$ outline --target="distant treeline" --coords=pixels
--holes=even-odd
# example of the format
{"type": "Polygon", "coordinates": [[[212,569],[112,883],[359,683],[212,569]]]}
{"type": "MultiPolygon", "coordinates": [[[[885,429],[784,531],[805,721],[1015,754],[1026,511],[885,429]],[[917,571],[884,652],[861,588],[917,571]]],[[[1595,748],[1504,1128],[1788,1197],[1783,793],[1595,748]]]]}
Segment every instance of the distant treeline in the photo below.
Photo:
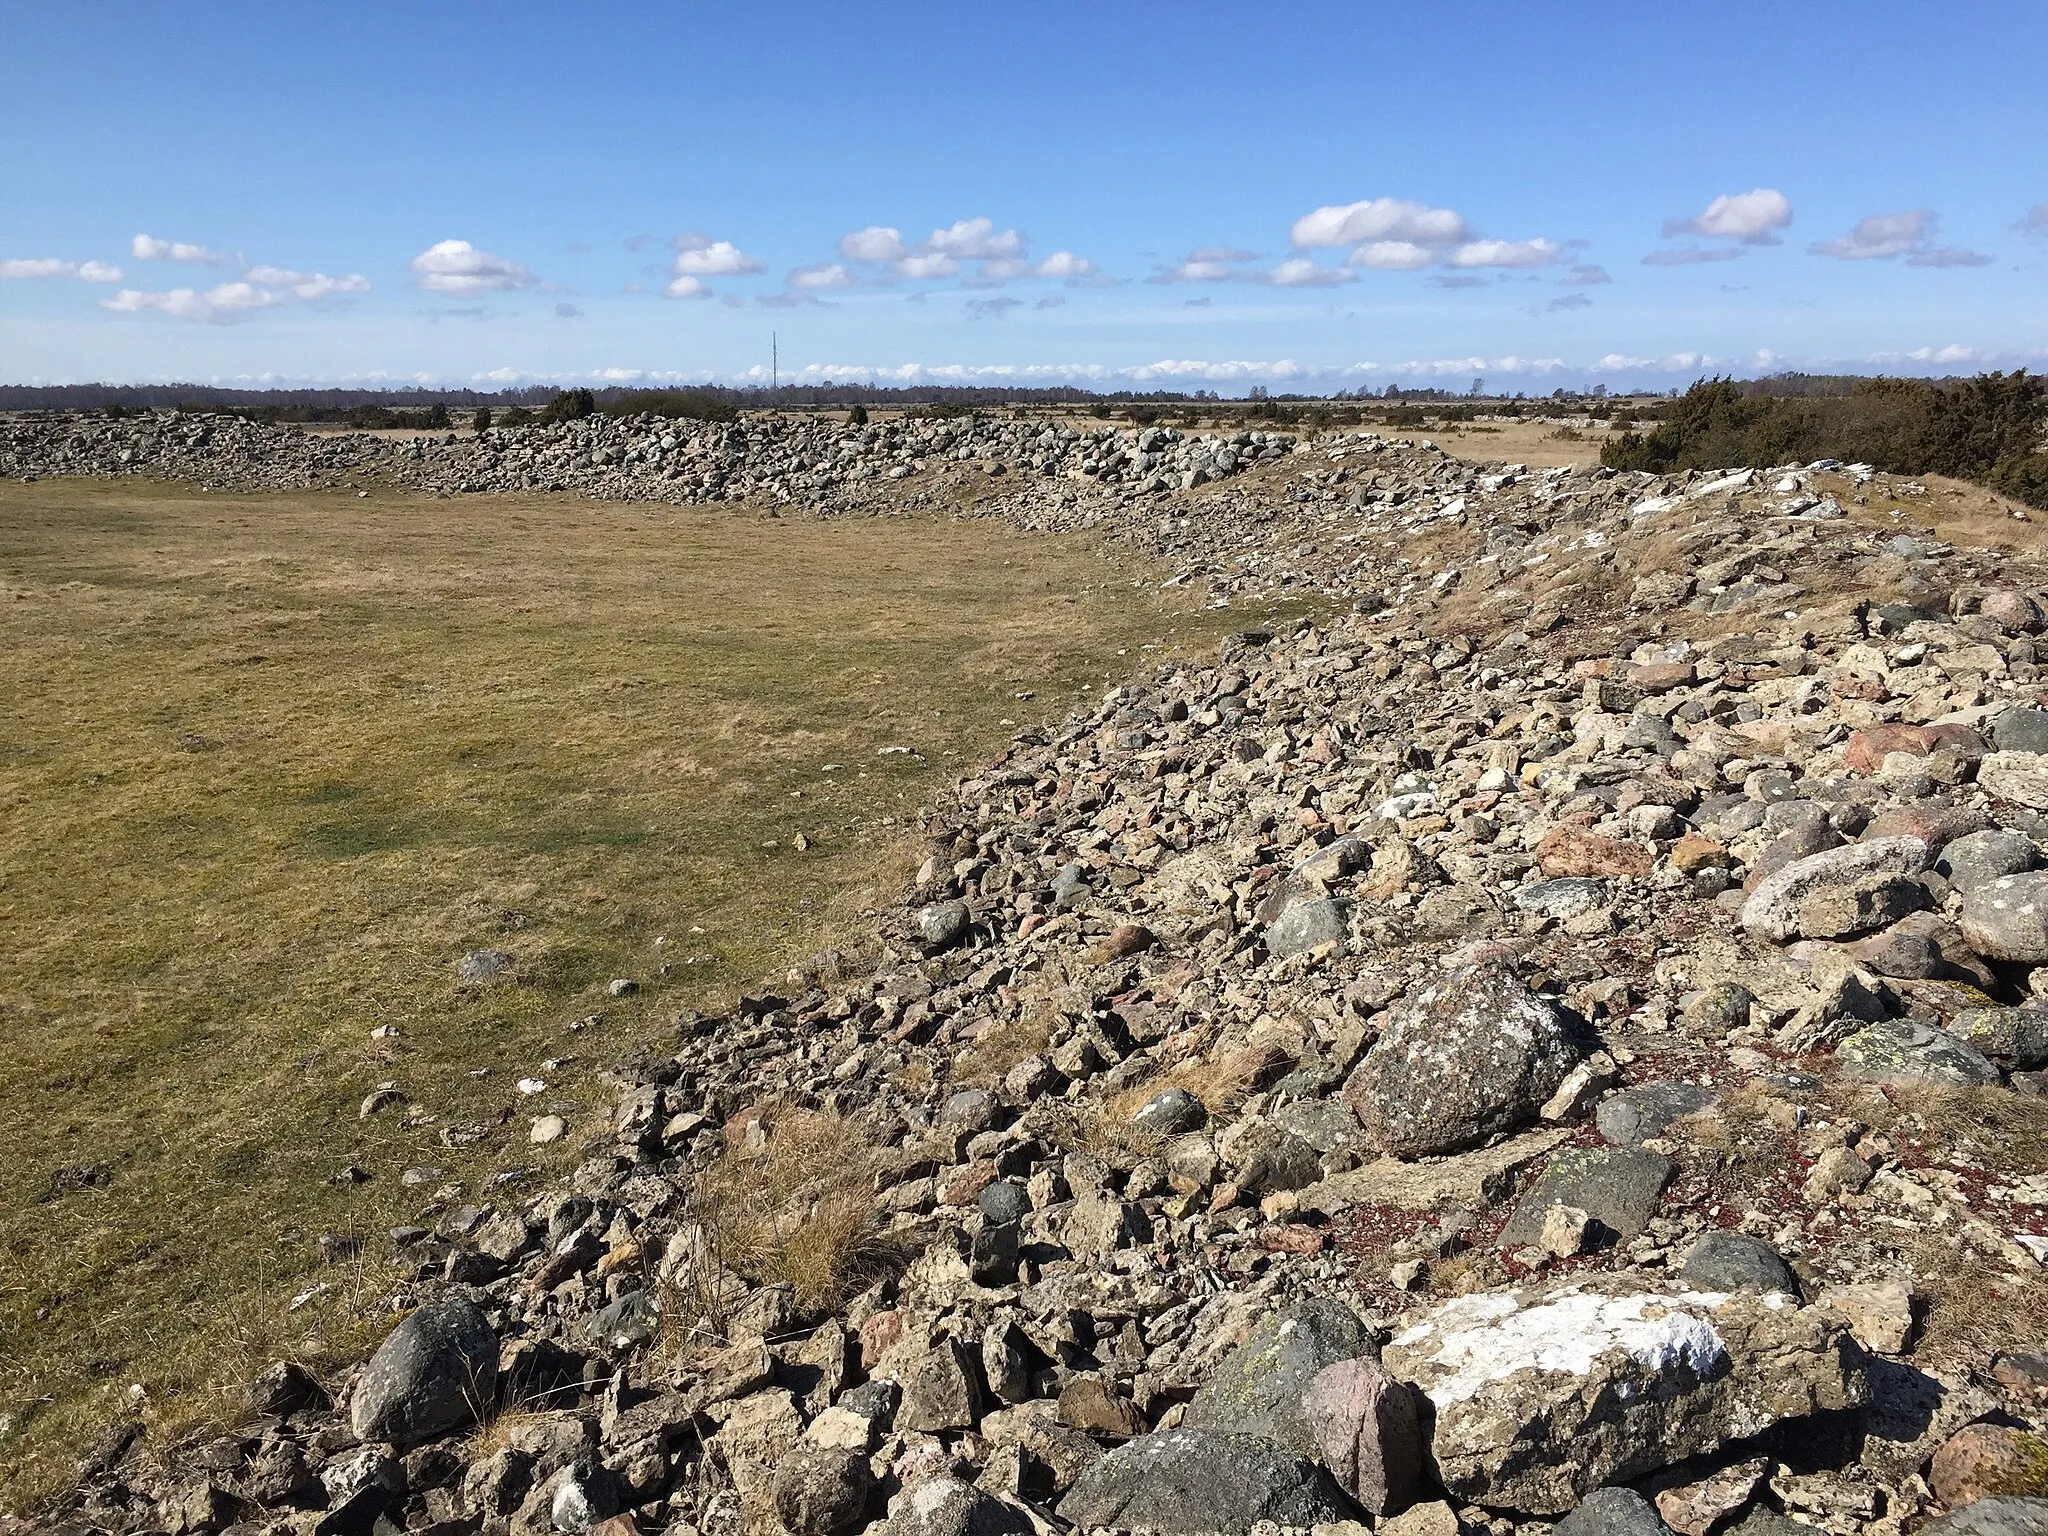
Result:
{"type": "Polygon", "coordinates": [[[1214,391],[1122,391],[1102,393],[1067,386],[1042,388],[936,386],[893,387],[854,383],[752,388],[711,385],[664,388],[615,386],[591,390],[565,390],[559,385],[536,385],[498,391],[455,389],[230,388],[177,383],[156,385],[89,384],[54,386],[0,385],[0,411],[139,409],[256,412],[278,420],[340,421],[364,407],[417,412],[438,403],[450,411],[524,408],[538,410],[562,393],[589,394],[600,410],[611,411],[617,401],[633,397],[683,396],[721,399],[734,409],[868,406],[890,409],[924,405],[991,408],[1014,405],[1057,406],[1109,402],[1203,403],[1219,400],[1214,391]]]}
{"type": "Polygon", "coordinates": [[[1941,474],[1975,481],[2035,507],[2048,508],[2048,456],[2042,438],[2048,423],[2048,390],[2041,379],[2022,370],[1950,381],[1891,378],[1836,378],[1798,375],[1741,383],[1725,378],[1699,380],[1680,398],[1661,407],[1657,424],[1646,432],[1626,431],[1603,446],[1602,462],[1613,468],[1661,471],[1740,466],[1762,467],[1834,458],[1908,475],[1941,474]]]}

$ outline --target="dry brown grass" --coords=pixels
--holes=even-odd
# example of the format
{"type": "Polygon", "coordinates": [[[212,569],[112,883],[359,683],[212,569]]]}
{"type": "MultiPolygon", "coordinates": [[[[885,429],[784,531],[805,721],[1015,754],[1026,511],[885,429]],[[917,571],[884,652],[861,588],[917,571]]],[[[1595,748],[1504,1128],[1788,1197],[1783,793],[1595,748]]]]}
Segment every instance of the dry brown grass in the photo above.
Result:
{"type": "Polygon", "coordinates": [[[894,1253],[883,1237],[874,1192],[876,1166],[870,1129],[858,1118],[815,1111],[769,1112],[766,1144],[758,1150],[733,1149],[696,1179],[690,1210],[717,1261],[757,1284],[788,1284],[800,1310],[822,1311],[872,1282],[894,1253]]]}
{"type": "Polygon", "coordinates": [[[679,1007],[710,1008],[850,928],[904,876],[903,827],[959,768],[1155,656],[1184,634],[1204,652],[1248,615],[1167,611],[1087,542],[909,516],[842,522],[532,496],[437,501],[394,494],[227,495],[127,480],[0,484],[0,1101],[10,1106],[10,1154],[0,1173],[0,1421],[0,1506],[24,1507],[68,1477],[80,1446],[139,1381],[164,1427],[233,1411],[245,1354],[229,1338],[245,1301],[270,1310],[262,1351],[343,1354],[389,1319],[351,1320],[334,1291],[288,1314],[286,1300],[325,1278],[313,1241],[322,1232],[380,1233],[430,1212],[440,1192],[475,1199],[495,1170],[561,1167],[608,1096],[591,1069],[664,1032],[679,1007]],[[489,945],[517,960],[509,983],[459,988],[455,959],[489,945]],[[555,1149],[529,1147],[525,1117],[560,1106],[573,1130],[555,1149]],[[413,1103],[358,1121],[363,1095],[394,1078],[413,1103]],[[637,997],[606,998],[613,976],[638,978],[637,997]],[[549,1083],[533,1100],[512,1090],[529,1073],[549,1083]],[[398,1177],[413,1165],[441,1170],[417,1188],[398,1177]]]}

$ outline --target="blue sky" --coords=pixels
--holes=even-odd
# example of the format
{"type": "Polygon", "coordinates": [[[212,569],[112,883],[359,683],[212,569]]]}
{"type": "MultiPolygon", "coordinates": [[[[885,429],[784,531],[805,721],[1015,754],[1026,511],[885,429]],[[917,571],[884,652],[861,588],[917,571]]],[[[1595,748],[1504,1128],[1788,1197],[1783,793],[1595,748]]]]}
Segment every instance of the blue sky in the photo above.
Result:
{"type": "Polygon", "coordinates": [[[1666,387],[1707,371],[1786,367],[1950,373],[2048,360],[2048,20],[2036,4],[1393,5],[1359,4],[808,5],[121,3],[60,7],[0,0],[0,382],[765,380],[773,331],[786,378],[1316,389],[1441,381],[1538,392],[1588,382],[1666,387]]]}

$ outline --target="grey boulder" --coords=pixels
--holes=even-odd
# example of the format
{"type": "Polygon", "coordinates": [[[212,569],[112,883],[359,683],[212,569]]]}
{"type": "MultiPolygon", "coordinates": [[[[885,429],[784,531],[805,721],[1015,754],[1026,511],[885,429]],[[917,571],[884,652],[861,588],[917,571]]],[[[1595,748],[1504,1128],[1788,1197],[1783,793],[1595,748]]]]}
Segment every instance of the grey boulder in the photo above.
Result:
{"type": "Polygon", "coordinates": [[[1371,1139],[1392,1156],[1408,1158],[1458,1150],[1530,1124],[1585,1053],[1572,1017],[1555,1004],[1533,995],[1506,964],[1481,962],[1440,975],[1410,993],[1390,1011],[1390,1022],[1346,1083],[1345,1094],[1371,1139]]]}
{"type": "Polygon", "coordinates": [[[915,1483],[891,1501],[889,1518],[880,1529],[884,1536],[1030,1536],[1034,1528],[1025,1512],[970,1484],[948,1477],[938,1477],[915,1483]]]}
{"type": "Polygon", "coordinates": [[[937,949],[951,948],[966,935],[971,919],[969,909],[964,901],[952,900],[921,907],[916,916],[916,925],[919,937],[927,944],[937,949]]]}
{"type": "Polygon", "coordinates": [[[1327,943],[1343,946],[1349,939],[1349,926],[1343,904],[1332,898],[1293,900],[1267,928],[1265,938],[1268,951],[1277,959],[1309,951],[1327,943]]]}
{"type": "Polygon", "coordinates": [[[1835,1058],[1842,1076],[1864,1081],[1885,1082],[1927,1081],[1958,1086],[1992,1086],[2000,1081],[1998,1069],[1976,1046],[1941,1029],[1909,1020],[1887,1020],[1868,1025],[1845,1038],[1836,1048],[1835,1058]]]}
{"type": "Polygon", "coordinates": [[[1268,1441],[1252,1437],[1184,1428],[1132,1439],[1084,1471],[1057,1507],[1061,1518],[1080,1528],[1107,1528],[1156,1536],[1246,1536],[1260,1520],[1298,1528],[1350,1518],[1348,1504],[1322,1468],[1268,1441]]]}
{"type": "Polygon", "coordinates": [[[1643,1234],[1677,1166],[1668,1156],[1636,1148],[1567,1148],[1557,1152],[1506,1223],[1497,1242],[1503,1250],[1534,1244],[1541,1238],[1546,1215],[1552,1207],[1561,1205],[1583,1210],[1617,1239],[1629,1239],[1643,1234]]]}
{"type": "Polygon", "coordinates": [[[1752,1291],[1761,1293],[1782,1292],[1797,1297],[1801,1294],[1797,1278],[1779,1253],[1762,1240],[1735,1232],[1715,1230],[1703,1234],[1689,1251],[1679,1272],[1680,1281],[1700,1289],[1725,1292],[1752,1291]]]}
{"type": "Polygon", "coordinates": [[[1830,849],[1793,860],[1760,881],[1741,907],[1740,918],[1743,928],[1782,943],[1797,936],[1800,906],[1812,894],[1829,887],[1853,885],[1872,876],[1915,875],[1926,869],[1930,852],[1926,842],[1916,837],[1891,837],[1830,849]]]}
{"type": "Polygon", "coordinates": [[[1958,891],[1965,894],[1995,879],[2032,870],[2037,860],[2037,851],[2031,839],[2017,830],[1994,828],[1967,834],[1946,844],[1933,867],[1958,891]]]}
{"type": "Polygon", "coordinates": [[[1959,925],[1964,938],[1975,952],[1988,958],[2034,965],[2048,963],[2048,871],[2010,874],[1990,879],[1964,892],[1959,925]]]}
{"type": "Polygon", "coordinates": [[[1304,1416],[1302,1400],[1312,1381],[1328,1366],[1372,1354],[1373,1344],[1367,1328],[1347,1306],[1327,1298],[1307,1296],[1264,1318],[1254,1327],[1245,1342],[1224,1359],[1190,1402],[1183,1420],[1188,1427],[1225,1433],[1265,1437],[1304,1457],[1321,1455],[1321,1443],[1304,1416]]]}
{"type": "Polygon", "coordinates": [[[494,1402],[499,1360],[499,1342],[482,1311],[465,1297],[430,1303],[409,1315],[383,1341],[365,1367],[350,1403],[351,1425],[359,1441],[411,1444],[485,1414],[494,1402]]]}
{"type": "Polygon", "coordinates": [[[1952,1018],[1949,1032],[2000,1066],[2029,1072],[2048,1064],[2048,1009],[2032,1007],[1965,1009],[1952,1018]]]}
{"type": "Polygon", "coordinates": [[[2001,1495],[1980,1499],[1924,1527],[1920,1536],[2048,1536],[2048,1499],[2001,1495]]]}
{"type": "Polygon", "coordinates": [[[1594,1118],[1603,1138],[1613,1146],[1634,1147],[1646,1140],[1659,1137],[1675,1120],[1700,1112],[1718,1101],[1710,1090],[1686,1082],[1652,1082],[1624,1089],[1601,1101],[1594,1118]]]}
{"type": "Polygon", "coordinates": [[[1669,1528],[1648,1501],[1632,1489],[1606,1486],[1591,1493],[1554,1528],[1553,1536],[1670,1536],[1669,1528]]]}

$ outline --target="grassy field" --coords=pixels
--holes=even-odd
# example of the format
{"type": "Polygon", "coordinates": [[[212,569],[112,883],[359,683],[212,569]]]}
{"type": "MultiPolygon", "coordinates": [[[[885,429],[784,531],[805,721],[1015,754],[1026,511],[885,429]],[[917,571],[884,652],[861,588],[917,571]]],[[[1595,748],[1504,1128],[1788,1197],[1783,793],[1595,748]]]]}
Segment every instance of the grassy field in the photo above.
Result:
{"type": "Polygon", "coordinates": [[[322,1234],[366,1241],[444,1198],[478,1198],[491,1172],[561,1166],[610,1107],[591,1071],[690,1006],[713,1005],[813,949],[907,872],[905,819],[963,764],[1181,642],[1204,651],[1251,615],[1169,611],[1090,545],[938,520],[817,521],[534,497],[438,502],[382,494],[224,495],[131,482],[0,485],[0,1089],[12,1144],[0,1174],[0,1507],[21,1508],[68,1477],[93,1425],[134,1405],[164,1438],[231,1407],[233,1390],[277,1351],[331,1359],[382,1329],[373,1262],[323,1262],[322,1234]],[[459,987],[458,957],[486,945],[516,958],[510,982],[459,987]],[[571,1133],[553,1148],[528,1145],[532,1116],[562,1112],[571,1133]],[[411,1100],[359,1119],[363,1098],[388,1082],[411,1100]],[[609,998],[613,977],[637,978],[637,996],[609,998]]]}

